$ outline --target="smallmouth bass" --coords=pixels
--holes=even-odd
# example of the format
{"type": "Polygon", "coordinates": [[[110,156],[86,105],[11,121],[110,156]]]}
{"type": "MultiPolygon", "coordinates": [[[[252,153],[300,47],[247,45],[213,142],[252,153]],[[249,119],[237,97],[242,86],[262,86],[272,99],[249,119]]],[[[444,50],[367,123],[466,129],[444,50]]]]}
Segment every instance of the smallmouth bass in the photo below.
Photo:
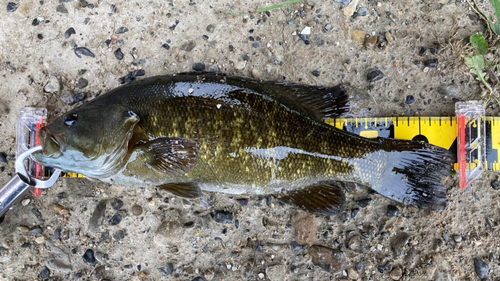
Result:
{"type": "Polygon", "coordinates": [[[272,194],[284,201],[313,213],[328,215],[335,214],[343,209],[346,197],[337,182],[354,182],[371,188],[391,200],[429,210],[443,210],[447,204],[446,191],[441,181],[450,174],[453,155],[447,150],[423,143],[390,139],[367,139],[337,129],[324,123],[322,119],[340,116],[350,110],[346,86],[322,87],[285,83],[264,82],[218,74],[180,74],[173,76],[152,77],[119,87],[60,116],[39,131],[39,136],[43,151],[33,155],[38,163],[66,171],[75,172],[104,182],[136,187],[159,187],[181,197],[194,198],[203,196],[201,190],[239,194],[272,194]]]}

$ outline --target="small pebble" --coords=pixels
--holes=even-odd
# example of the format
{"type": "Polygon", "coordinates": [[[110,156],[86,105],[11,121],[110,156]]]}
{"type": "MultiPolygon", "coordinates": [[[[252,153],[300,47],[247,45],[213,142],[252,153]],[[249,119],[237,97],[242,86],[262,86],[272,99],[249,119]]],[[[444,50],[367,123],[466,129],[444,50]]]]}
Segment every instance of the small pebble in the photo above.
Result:
{"type": "Polygon", "coordinates": [[[499,189],[498,180],[494,180],[496,181],[491,182],[491,186],[494,190],[498,190],[499,189]]]}
{"type": "Polygon", "coordinates": [[[88,48],[84,47],[78,47],[74,49],[74,51],[75,55],[79,58],[81,58],[81,55],[88,56],[94,58],[95,56],[88,48]]]}
{"type": "Polygon", "coordinates": [[[486,278],[487,274],[488,274],[490,269],[488,265],[480,259],[479,258],[475,258],[474,260],[474,264],[476,273],[480,279],[482,279],[486,278]]]}
{"type": "Polygon", "coordinates": [[[244,61],[239,61],[235,64],[235,68],[236,70],[240,70],[244,69],[246,65],[246,61],[242,60],[244,61]]]}
{"type": "Polygon", "coordinates": [[[253,68],[251,74],[252,72],[252,77],[256,79],[260,79],[261,78],[261,74],[260,73],[257,69],[253,68]]]}
{"type": "Polygon", "coordinates": [[[44,269],[43,267],[39,274],[39,278],[42,279],[46,279],[48,278],[50,273],[49,269],[45,266],[44,269]]]}
{"type": "Polygon", "coordinates": [[[419,50],[418,54],[421,56],[425,56],[425,55],[427,51],[428,50],[424,47],[421,47],[419,50]]]}
{"type": "Polygon", "coordinates": [[[144,76],[145,74],[145,70],[143,69],[138,69],[140,70],[135,70],[134,72],[134,76],[144,76]]]}
{"type": "Polygon", "coordinates": [[[52,93],[61,91],[60,90],[60,84],[58,78],[54,76],[50,76],[48,81],[44,88],[45,92],[52,93]]]}
{"type": "Polygon", "coordinates": [[[170,48],[170,46],[166,43],[161,46],[167,50],[171,49],[170,48]]]}
{"type": "Polygon", "coordinates": [[[317,235],[317,220],[315,216],[305,212],[299,211],[294,213],[292,217],[291,222],[294,232],[294,238],[298,243],[312,245],[316,241],[317,235]]]}
{"type": "Polygon", "coordinates": [[[6,165],[7,161],[8,163],[6,155],[2,152],[0,152],[0,163],[5,163],[6,165]]]}
{"type": "Polygon", "coordinates": [[[399,210],[396,206],[392,205],[388,205],[387,208],[387,217],[394,217],[399,215],[400,214],[399,210]]]}
{"type": "Polygon", "coordinates": [[[368,13],[368,9],[365,7],[360,7],[358,11],[358,16],[366,16],[368,13]]]}
{"type": "Polygon", "coordinates": [[[206,27],[206,31],[211,32],[209,33],[213,33],[215,29],[215,26],[211,24],[206,27]]]}
{"type": "Polygon", "coordinates": [[[401,267],[399,266],[395,266],[390,273],[390,277],[394,280],[400,280],[403,274],[403,271],[401,267]]]}
{"type": "Polygon", "coordinates": [[[462,236],[458,235],[454,235],[453,237],[454,241],[458,243],[462,242],[462,236]]]}
{"type": "Polygon", "coordinates": [[[313,70],[312,73],[313,76],[318,77],[320,76],[320,71],[318,70],[313,70]]]}
{"type": "Polygon", "coordinates": [[[43,35],[41,34],[37,34],[37,38],[41,40],[43,39],[43,35]]]}
{"type": "Polygon", "coordinates": [[[10,12],[11,13],[16,11],[18,7],[18,4],[13,2],[9,2],[6,7],[7,12],[10,12]]]}
{"type": "Polygon", "coordinates": [[[221,210],[217,210],[215,213],[214,218],[215,221],[219,223],[222,223],[227,224],[232,223],[233,219],[233,214],[229,212],[221,210]]]}
{"type": "Polygon", "coordinates": [[[311,257],[312,263],[326,271],[334,273],[344,270],[346,266],[346,262],[344,254],[340,251],[318,245],[314,245],[310,247],[308,252],[311,257]]]}
{"type": "Polygon", "coordinates": [[[332,25],[333,24],[329,23],[328,24],[327,23],[323,29],[324,32],[328,32],[329,31],[332,29],[332,25]]]}
{"type": "Polygon", "coordinates": [[[303,246],[298,243],[295,241],[294,241],[291,243],[292,251],[296,254],[300,253],[303,249],[303,246]]]}
{"type": "Polygon", "coordinates": [[[88,80],[87,80],[84,78],[79,78],[79,79],[76,84],[76,88],[80,89],[85,88],[88,84],[88,80]]]}
{"type": "Polygon", "coordinates": [[[118,225],[122,220],[122,216],[118,213],[117,213],[113,215],[108,224],[111,226],[118,225]]]}
{"type": "Polygon", "coordinates": [[[251,45],[255,48],[259,48],[260,47],[259,43],[254,43],[251,45]]]}
{"type": "Polygon", "coordinates": [[[35,240],[35,241],[37,244],[41,244],[45,243],[45,237],[43,236],[39,236],[41,237],[37,237],[35,240]]]}
{"type": "Polygon", "coordinates": [[[116,34],[122,34],[128,31],[128,28],[126,27],[120,27],[116,32],[116,34]]]}
{"type": "Polygon", "coordinates": [[[424,64],[426,67],[433,68],[437,67],[438,63],[438,59],[434,58],[435,59],[429,59],[424,62],[424,64]]]}
{"type": "Polygon", "coordinates": [[[95,260],[94,251],[91,249],[89,249],[84,253],[83,258],[84,261],[92,266],[95,266],[96,258],[95,260]]]}
{"type": "Polygon", "coordinates": [[[141,206],[136,204],[137,205],[132,206],[131,211],[134,216],[138,216],[142,214],[143,212],[143,210],[141,206]]]}
{"type": "Polygon", "coordinates": [[[121,50],[121,48],[118,48],[114,53],[114,55],[118,60],[122,60],[124,56],[124,55],[121,50]]]}
{"type": "Polygon", "coordinates": [[[81,92],[77,94],[74,99],[75,102],[79,102],[83,101],[86,97],[86,94],[82,92],[81,92]]]}
{"type": "Polygon", "coordinates": [[[122,208],[124,204],[123,201],[117,198],[114,198],[110,200],[110,204],[113,209],[118,210],[122,208]]]}
{"type": "Polygon", "coordinates": [[[63,4],[61,4],[56,7],[56,12],[63,13],[68,13],[68,11],[63,4]]]}
{"type": "Polygon", "coordinates": [[[26,206],[32,201],[28,198],[21,201],[22,206],[26,206]]]}
{"type": "Polygon", "coordinates": [[[429,48],[430,53],[433,55],[435,55],[437,53],[437,49],[434,47],[430,47],[432,48],[429,48]]]}
{"type": "Polygon", "coordinates": [[[370,204],[371,200],[372,199],[362,199],[364,200],[359,200],[355,202],[361,207],[364,208],[368,206],[370,204]]]}
{"type": "Polygon", "coordinates": [[[358,214],[360,210],[359,208],[354,208],[356,209],[352,209],[351,212],[351,218],[355,218],[357,214],[358,214]]]}
{"type": "Polygon", "coordinates": [[[300,34],[309,35],[311,34],[311,28],[308,26],[306,26],[300,33],[300,34]]]}
{"type": "Polygon", "coordinates": [[[36,228],[32,228],[29,232],[36,235],[41,235],[42,233],[42,229],[39,227],[34,227],[36,228]]]}
{"type": "Polygon", "coordinates": [[[204,40],[208,40],[210,38],[206,35],[202,35],[202,39],[204,40]]]}
{"type": "Polygon", "coordinates": [[[37,18],[36,18],[32,21],[32,25],[34,26],[38,26],[39,24],[39,22],[37,18]]]}
{"type": "Polygon", "coordinates": [[[411,104],[415,102],[415,99],[413,95],[410,95],[406,96],[406,98],[405,103],[409,105],[410,104],[411,104]]]}
{"type": "Polygon", "coordinates": [[[74,28],[72,27],[71,27],[67,30],[66,31],[64,35],[67,40],[71,35],[76,34],[76,32],[74,28]]]}
{"type": "Polygon", "coordinates": [[[299,38],[307,45],[308,45],[311,43],[310,39],[306,36],[308,35],[302,34],[298,34],[299,38]]]}
{"type": "Polygon", "coordinates": [[[460,92],[460,87],[455,83],[450,83],[452,84],[447,84],[439,86],[437,90],[438,92],[439,93],[445,96],[455,98],[459,96],[460,92]]]}
{"type": "Polygon", "coordinates": [[[208,70],[210,72],[215,72],[213,73],[218,72],[219,72],[219,68],[217,64],[215,64],[211,66],[208,70]]]}
{"type": "Polygon", "coordinates": [[[205,70],[205,64],[202,62],[197,62],[199,63],[195,63],[192,65],[192,69],[195,71],[199,71],[200,72],[205,70]]]}
{"type": "Polygon", "coordinates": [[[375,82],[381,80],[383,77],[384,79],[384,74],[377,68],[370,70],[367,75],[367,78],[368,82],[375,82]]]}

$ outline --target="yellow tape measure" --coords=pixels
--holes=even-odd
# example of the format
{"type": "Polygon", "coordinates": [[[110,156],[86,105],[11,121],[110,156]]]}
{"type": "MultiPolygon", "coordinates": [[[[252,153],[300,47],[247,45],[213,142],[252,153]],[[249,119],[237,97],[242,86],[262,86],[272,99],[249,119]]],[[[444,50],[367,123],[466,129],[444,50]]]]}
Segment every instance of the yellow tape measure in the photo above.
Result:
{"type": "MultiPolygon", "coordinates": [[[[377,117],[375,118],[342,118],[325,120],[326,123],[342,130],[357,134],[364,137],[371,138],[382,137],[406,140],[423,141],[449,150],[455,153],[457,150],[457,138],[458,134],[457,117],[377,117]]],[[[487,170],[500,171],[499,157],[500,141],[500,117],[488,117],[481,118],[484,127],[482,131],[484,135],[472,136],[473,137],[480,137],[486,141],[485,150],[486,154],[485,169],[487,170]]],[[[476,167],[478,159],[472,159],[475,160],[467,163],[467,170],[476,167]]],[[[471,122],[470,127],[478,126],[479,122],[471,122]]]]}

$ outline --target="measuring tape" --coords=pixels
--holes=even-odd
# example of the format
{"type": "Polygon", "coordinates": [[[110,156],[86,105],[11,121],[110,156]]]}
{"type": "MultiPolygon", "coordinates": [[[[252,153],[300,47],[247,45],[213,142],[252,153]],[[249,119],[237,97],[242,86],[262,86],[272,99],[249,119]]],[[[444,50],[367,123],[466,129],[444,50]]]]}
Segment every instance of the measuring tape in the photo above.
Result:
{"type": "MultiPolygon", "coordinates": [[[[458,171],[460,188],[465,189],[475,179],[479,178],[484,170],[500,171],[499,155],[500,143],[500,117],[485,117],[482,103],[478,101],[469,101],[456,103],[456,117],[387,117],[365,118],[342,118],[325,120],[326,123],[342,130],[368,138],[375,138],[380,137],[425,142],[457,153],[457,162],[453,167],[458,171]]],[[[17,154],[21,153],[38,144],[37,132],[46,119],[46,109],[24,108],[18,119],[17,135],[18,147],[17,154]]],[[[53,169],[42,167],[36,163],[28,162],[37,176],[42,174],[49,178],[53,169]]],[[[80,178],[85,177],[76,173],[63,173],[62,177],[80,178]]],[[[39,196],[38,192],[34,194],[39,196]]]]}

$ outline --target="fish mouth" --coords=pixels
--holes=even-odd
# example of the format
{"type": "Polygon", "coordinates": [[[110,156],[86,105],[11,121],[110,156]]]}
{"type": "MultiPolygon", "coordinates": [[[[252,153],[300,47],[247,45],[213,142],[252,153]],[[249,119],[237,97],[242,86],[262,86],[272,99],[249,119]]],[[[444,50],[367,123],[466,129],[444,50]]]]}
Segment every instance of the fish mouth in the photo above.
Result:
{"type": "Polygon", "coordinates": [[[61,139],[61,137],[54,134],[50,132],[47,128],[48,127],[42,127],[39,132],[39,138],[41,143],[43,156],[44,155],[53,158],[57,158],[61,156],[62,156],[64,149],[64,144],[61,139]]]}

